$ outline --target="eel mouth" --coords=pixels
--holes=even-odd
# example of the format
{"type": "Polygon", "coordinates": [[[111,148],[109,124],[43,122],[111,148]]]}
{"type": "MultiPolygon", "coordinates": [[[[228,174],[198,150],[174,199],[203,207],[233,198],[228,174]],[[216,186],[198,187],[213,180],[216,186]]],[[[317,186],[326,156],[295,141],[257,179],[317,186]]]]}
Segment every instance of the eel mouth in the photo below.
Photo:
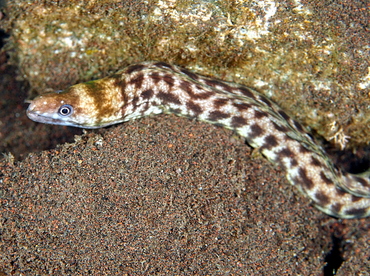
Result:
{"type": "Polygon", "coordinates": [[[29,119],[36,122],[50,124],[65,124],[68,122],[63,122],[57,119],[46,116],[35,112],[29,109],[28,108],[26,113],[29,119]]]}

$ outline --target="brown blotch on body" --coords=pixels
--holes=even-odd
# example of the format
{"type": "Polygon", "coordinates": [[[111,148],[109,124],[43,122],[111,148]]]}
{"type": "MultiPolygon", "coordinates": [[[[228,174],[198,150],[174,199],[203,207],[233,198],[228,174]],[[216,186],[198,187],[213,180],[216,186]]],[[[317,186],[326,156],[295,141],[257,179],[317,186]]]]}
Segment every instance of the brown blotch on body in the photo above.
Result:
{"type": "Polygon", "coordinates": [[[219,80],[213,79],[205,79],[205,83],[210,86],[219,89],[227,91],[231,93],[233,89],[232,88],[232,87],[223,82],[219,80]],[[218,87],[218,88],[216,87],[217,85],[218,87]]]}
{"type": "Polygon", "coordinates": [[[144,76],[143,74],[139,74],[133,78],[129,81],[129,84],[134,84],[135,88],[137,89],[141,88],[144,80],[144,76]]]}
{"type": "Polygon", "coordinates": [[[311,159],[311,160],[310,164],[316,167],[322,167],[323,165],[316,157],[312,156],[311,159]]]}
{"type": "Polygon", "coordinates": [[[277,124],[277,123],[273,121],[271,122],[273,126],[277,131],[287,133],[289,130],[287,127],[283,126],[277,124]]]}
{"type": "Polygon", "coordinates": [[[369,183],[364,179],[356,176],[353,176],[353,179],[361,184],[361,185],[365,187],[369,187],[369,183]]]}
{"type": "Polygon", "coordinates": [[[287,121],[289,121],[291,119],[290,116],[287,115],[283,110],[279,110],[278,112],[280,115],[281,116],[287,121]]]}
{"type": "Polygon", "coordinates": [[[96,80],[98,81],[93,81],[87,82],[83,84],[79,84],[84,86],[85,93],[91,97],[94,101],[94,107],[97,112],[96,118],[98,118],[97,124],[99,125],[103,119],[112,115],[116,113],[117,109],[113,106],[111,104],[110,99],[111,95],[104,92],[110,89],[109,84],[105,84],[107,83],[100,81],[102,80],[96,80]]]}
{"type": "Polygon", "coordinates": [[[140,106],[143,107],[141,111],[141,115],[143,116],[144,112],[148,110],[150,105],[149,102],[147,102],[142,105],[140,106]]]}
{"type": "Polygon", "coordinates": [[[200,77],[196,74],[186,69],[182,68],[179,70],[184,74],[188,76],[190,78],[194,80],[198,80],[199,78],[200,77]]]}
{"type": "Polygon", "coordinates": [[[271,101],[267,99],[267,98],[261,95],[259,95],[259,100],[265,103],[267,106],[272,107],[272,105],[271,101]]]}
{"type": "Polygon", "coordinates": [[[352,195],[351,201],[354,202],[360,201],[363,200],[363,197],[359,197],[354,195],[352,195]]]}
{"type": "Polygon", "coordinates": [[[328,178],[327,177],[322,170],[320,173],[320,177],[323,182],[327,185],[333,185],[334,183],[328,178]]]}
{"type": "Polygon", "coordinates": [[[288,148],[285,148],[278,152],[279,158],[280,156],[278,163],[282,166],[286,168],[287,167],[286,164],[281,161],[283,161],[282,158],[287,157],[289,159],[290,163],[290,165],[288,167],[294,167],[298,165],[298,163],[295,157],[296,157],[295,153],[293,152],[288,148]]]}
{"type": "Polygon", "coordinates": [[[357,217],[362,217],[366,214],[367,208],[354,208],[352,209],[346,210],[345,213],[347,215],[351,215],[357,217]]]}
{"type": "Polygon", "coordinates": [[[256,110],[254,112],[254,116],[258,119],[263,119],[261,118],[269,116],[268,113],[262,111],[256,110]]]}
{"type": "Polygon", "coordinates": [[[159,93],[158,91],[157,97],[164,103],[162,104],[172,103],[180,105],[181,103],[181,102],[177,96],[170,93],[166,93],[162,91],[160,91],[159,93]]]}
{"type": "Polygon", "coordinates": [[[330,209],[335,213],[338,214],[340,213],[343,206],[343,204],[338,203],[334,203],[331,207],[330,209]]]}
{"type": "MultiPolygon", "coordinates": [[[[207,99],[213,95],[214,95],[214,92],[209,91],[202,93],[194,93],[193,89],[191,88],[192,84],[190,82],[186,81],[182,81],[179,86],[179,88],[183,90],[188,93],[189,96],[194,99],[207,99]]],[[[202,90],[202,88],[200,87],[197,89],[202,90]]]]}
{"type": "Polygon", "coordinates": [[[296,156],[295,153],[288,148],[283,148],[278,154],[281,156],[279,157],[283,157],[294,158],[296,156]]]}
{"type": "Polygon", "coordinates": [[[247,88],[243,86],[239,86],[241,87],[238,87],[238,89],[241,93],[247,97],[252,98],[250,99],[255,99],[255,95],[252,91],[247,88]]]}
{"type": "Polygon", "coordinates": [[[202,109],[199,105],[194,103],[195,102],[190,101],[189,102],[188,101],[186,105],[187,107],[187,108],[194,112],[194,113],[196,116],[200,114],[200,112],[201,114],[203,110],[202,109]]]}
{"type": "Polygon", "coordinates": [[[148,90],[143,91],[141,95],[143,99],[146,99],[147,100],[153,97],[154,95],[154,91],[152,89],[148,89],[148,90]]]}
{"type": "Polygon", "coordinates": [[[253,107],[252,106],[251,104],[243,103],[233,103],[233,106],[236,107],[239,111],[240,112],[247,110],[253,107]]]}
{"type": "Polygon", "coordinates": [[[294,125],[296,129],[303,133],[307,133],[306,132],[303,127],[300,123],[292,119],[294,125]]]}
{"type": "Polygon", "coordinates": [[[346,192],[340,188],[338,188],[334,191],[336,191],[336,195],[334,196],[339,197],[341,197],[346,195],[348,193],[346,192]]]}
{"type": "Polygon", "coordinates": [[[260,137],[264,132],[264,131],[258,124],[254,124],[250,126],[251,132],[247,135],[252,139],[253,139],[257,137],[260,137]]]}
{"type": "Polygon", "coordinates": [[[247,125],[247,121],[244,117],[240,116],[234,116],[231,121],[231,126],[235,128],[242,127],[246,125],[247,125]]]}
{"type": "Polygon", "coordinates": [[[149,76],[153,81],[156,85],[157,84],[164,78],[157,72],[154,72],[149,75],[149,76]]]}
{"type": "Polygon", "coordinates": [[[132,104],[134,108],[135,111],[138,106],[137,103],[139,102],[139,98],[140,97],[136,96],[134,98],[133,96],[132,103],[132,104]]]}
{"type": "Polygon", "coordinates": [[[142,64],[135,64],[137,65],[132,65],[126,68],[126,73],[129,74],[134,73],[132,72],[140,71],[145,68],[147,68],[147,66],[142,64]]]}
{"type": "Polygon", "coordinates": [[[163,81],[165,81],[170,87],[171,88],[173,87],[174,83],[174,78],[170,75],[167,74],[162,77],[163,81]]]}
{"type": "Polygon", "coordinates": [[[158,62],[154,64],[154,66],[164,68],[162,67],[167,68],[173,70],[173,66],[171,66],[171,65],[164,62],[158,62]]]}
{"type": "Polygon", "coordinates": [[[302,153],[309,153],[312,151],[306,148],[306,147],[301,144],[299,148],[299,152],[302,153]]]}
{"type": "Polygon", "coordinates": [[[117,77],[114,77],[115,81],[114,79],[114,86],[119,88],[121,92],[121,94],[122,102],[126,102],[127,98],[126,91],[126,84],[125,80],[121,79],[117,74],[117,77]]]}
{"type": "Polygon", "coordinates": [[[184,90],[186,92],[191,96],[194,94],[192,89],[191,87],[191,83],[187,81],[182,81],[180,84],[180,89],[184,90]]]}
{"type": "Polygon", "coordinates": [[[296,159],[292,159],[291,158],[290,163],[292,167],[298,166],[298,163],[296,159]]]}
{"type": "Polygon", "coordinates": [[[264,142],[264,146],[263,144],[262,148],[269,149],[269,150],[277,146],[278,146],[279,142],[278,144],[277,138],[273,135],[269,135],[265,137],[264,142]]]}
{"type": "Polygon", "coordinates": [[[316,192],[314,197],[315,197],[316,200],[318,204],[322,205],[320,206],[325,206],[329,204],[330,202],[330,198],[322,192],[316,192]]]}
{"type": "Polygon", "coordinates": [[[223,119],[231,117],[230,116],[230,114],[224,113],[220,111],[213,111],[209,113],[208,119],[211,121],[215,121],[223,119]]]}
{"type": "Polygon", "coordinates": [[[218,109],[219,108],[227,104],[230,100],[225,98],[219,98],[215,100],[214,99],[213,106],[218,109]]]}
{"type": "Polygon", "coordinates": [[[300,184],[303,186],[307,189],[310,190],[314,187],[314,183],[313,183],[312,179],[311,179],[307,177],[307,173],[306,169],[300,167],[298,171],[299,177],[302,183],[300,184]]]}

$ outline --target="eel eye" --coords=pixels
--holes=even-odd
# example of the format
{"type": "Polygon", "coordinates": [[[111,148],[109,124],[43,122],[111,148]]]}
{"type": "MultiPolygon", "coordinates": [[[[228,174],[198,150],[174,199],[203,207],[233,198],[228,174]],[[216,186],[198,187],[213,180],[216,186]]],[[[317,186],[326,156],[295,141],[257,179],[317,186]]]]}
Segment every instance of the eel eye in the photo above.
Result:
{"type": "Polygon", "coordinates": [[[59,108],[58,112],[60,115],[65,116],[70,116],[73,112],[73,107],[70,105],[63,105],[59,108]]]}

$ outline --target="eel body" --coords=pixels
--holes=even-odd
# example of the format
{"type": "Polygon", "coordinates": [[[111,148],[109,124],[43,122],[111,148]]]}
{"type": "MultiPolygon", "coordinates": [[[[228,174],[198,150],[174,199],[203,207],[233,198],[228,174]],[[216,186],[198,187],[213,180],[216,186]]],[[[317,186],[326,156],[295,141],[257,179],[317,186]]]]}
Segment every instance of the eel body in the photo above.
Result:
{"type": "Polygon", "coordinates": [[[274,103],[256,91],[245,86],[199,75],[182,68],[161,62],[146,62],[130,66],[109,77],[72,86],[63,91],[41,95],[31,101],[27,111],[28,117],[36,122],[87,128],[98,128],[135,119],[152,114],[167,113],[193,118],[230,129],[246,139],[249,145],[260,150],[268,160],[286,170],[288,180],[304,194],[311,199],[316,207],[327,214],[342,218],[355,218],[370,216],[370,179],[366,176],[353,175],[337,168],[324,151],[304,129],[301,125],[292,119],[274,103]]]}

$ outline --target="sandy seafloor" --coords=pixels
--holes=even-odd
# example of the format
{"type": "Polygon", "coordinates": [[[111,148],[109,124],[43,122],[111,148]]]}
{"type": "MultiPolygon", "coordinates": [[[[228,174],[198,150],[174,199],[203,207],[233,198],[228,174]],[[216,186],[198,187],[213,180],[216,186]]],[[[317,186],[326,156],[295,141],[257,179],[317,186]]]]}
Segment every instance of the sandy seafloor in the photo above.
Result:
{"type": "Polygon", "coordinates": [[[6,155],[0,162],[0,275],[215,275],[332,275],[335,268],[337,275],[370,275],[369,249],[370,245],[370,219],[342,220],[332,218],[318,211],[287,181],[283,172],[256,154],[230,131],[195,121],[166,115],[144,119],[95,131],[89,131],[74,142],[73,134],[82,132],[64,127],[42,125],[31,122],[25,116],[27,85],[16,80],[16,68],[6,65],[6,54],[0,55],[1,85],[0,134],[2,153],[12,152],[19,161],[13,162],[12,156],[6,155]]]}
{"type": "Polygon", "coordinates": [[[250,149],[228,131],[205,124],[171,116],[161,116],[154,118],[148,118],[109,128],[99,134],[90,131],[75,143],[65,144],[54,150],[30,154],[21,162],[12,165],[3,161],[1,165],[1,259],[4,275],[83,275],[142,274],[259,275],[322,275],[325,257],[333,247],[333,237],[343,239],[338,249],[345,260],[337,275],[366,275],[369,268],[368,251],[369,246],[368,219],[352,220],[339,220],[329,217],[313,208],[307,200],[288,184],[283,173],[258,156],[253,158],[250,149]]]}

